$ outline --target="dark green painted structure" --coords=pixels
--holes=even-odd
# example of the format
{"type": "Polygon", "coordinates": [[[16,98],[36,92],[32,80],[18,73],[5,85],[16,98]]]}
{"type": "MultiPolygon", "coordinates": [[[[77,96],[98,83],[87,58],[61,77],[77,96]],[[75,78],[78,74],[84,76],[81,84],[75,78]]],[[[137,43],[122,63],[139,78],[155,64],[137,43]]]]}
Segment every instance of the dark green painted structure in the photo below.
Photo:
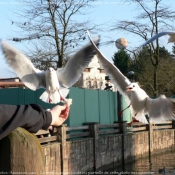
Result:
{"type": "MultiPolygon", "coordinates": [[[[65,122],[70,126],[79,126],[86,122],[98,122],[101,124],[110,124],[118,120],[117,103],[117,94],[116,92],[97,90],[80,89],[78,88],[72,87],[71,89],[70,87],[70,92],[67,98],[71,98],[73,99],[73,103],[71,106],[70,115],[67,121],[65,122]]],[[[42,102],[39,98],[40,96],[44,91],[43,89],[40,89],[36,91],[33,91],[29,89],[17,88],[10,88],[6,89],[0,89],[0,103],[3,104],[38,104],[47,109],[51,108],[55,105],[42,102]]],[[[124,112],[123,119],[129,121],[130,121],[130,114],[129,110],[124,112]]],[[[122,101],[123,109],[126,105],[125,100],[123,99],[122,101]]]]}
{"type": "Polygon", "coordinates": [[[75,88],[71,88],[69,95],[70,96],[68,97],[73,99],[73,104],[72,104],[70,113],[69,122],[72,126],[76,126],[78,124],[80,125],[85,122],[98,122],[101,124],[105,124],[112,123],[117,120],[117,98],[116,93],[110,91],[92,90],[83,89],[75,88]]]}

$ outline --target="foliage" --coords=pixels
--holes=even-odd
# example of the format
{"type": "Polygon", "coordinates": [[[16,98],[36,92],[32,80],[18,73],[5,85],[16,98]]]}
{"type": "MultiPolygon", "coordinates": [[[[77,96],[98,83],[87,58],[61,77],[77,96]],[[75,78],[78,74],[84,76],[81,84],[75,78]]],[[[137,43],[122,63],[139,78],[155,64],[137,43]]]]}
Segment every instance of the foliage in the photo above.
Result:
{"type": "Polygon", "coordinates": [[[115,66],[117,66],[121,72],[125,75],[127,75],[127,74],[129,71],[129,65],[130,59],[131,59],[129,54],[123,49],[120,49],[118,52],[114,53],[114,56],[112,58],[113,61],[115,66]]]}
{"type": "Polygon", "coordinates": [[[174,56],[175,54],[175,42],[174,45],[172,47],[172,52],[174,56]]]}
{"type": "MultiPolygon", "coordinates": [[[[142,39],[147,40],[156,34],[162,31],[168,30],[173,31],[174,29],[172,22],[175,18],[175,11],[163,3],[164,0],[154,0],[150,2],[149,4],[147,0],[124,0],[122,1],[130,3],[134,3],[138,6],[137,7],[141,12],[136,16],[135,20],[124,20],[120,21],[115,24],[114,25],[111,30],[118,30],[134,34],[135,35],[142,38],[142,39]]],[[[158,71],[162,66],[160,62],[161,57],[160,57],[159,40],[161,39],[156,39],[156,41],[151,43],[147,46],[149,48],[147,53],[149,58],[150,66],[152,75],[150,76],[154,79],[150,82],[150,86],[153,92],[154,96],[158,96],[160,94],[161,90],[161,84],[159,84],[159,79],[160,75],[159,74],[160,72],[158,71]]],[[[141,75],[142,73],[142,77],[145,77],[144,72],[140,72],[141,75]]],[[[139,58],[135,57],[133,58],[136,60],[139,58]]],[[[142,65],[138,65],[139,68],[142,65]]]]}
{"type": "MultiPolygon", "coordinates": [[[[168,96],[173,96],[171,95],[175,94],[175,76],[174,78],[175,72],[175,60],[173,56],[164,48],[166,47],[160,47],[159,50],[160,50],[159,54],[160,54],[159,64],[157,68],[157,77],[158,89],[160,94],[164,94],[168,96]]],[[[130,65],[130,69],[131,69],[135,72],[136,76],[136,79],[142,87],[150,96],[154,96],[154,86],[153,88],[154,80],[154,67],[151,62],[150,59],[151,59],[149,54],[149,47],[144,47],[144,48],[140,50],[137,54],[137,59],[133,59],[132,63],[130,65]]]]}

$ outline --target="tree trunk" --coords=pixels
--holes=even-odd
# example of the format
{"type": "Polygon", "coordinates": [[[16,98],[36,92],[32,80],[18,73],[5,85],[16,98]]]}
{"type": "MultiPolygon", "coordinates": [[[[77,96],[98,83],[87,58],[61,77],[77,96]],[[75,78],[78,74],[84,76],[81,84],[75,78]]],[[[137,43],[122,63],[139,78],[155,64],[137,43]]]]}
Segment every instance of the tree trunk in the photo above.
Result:
{"type": "Polygon", "coordinates": [[[158,95],[157,82],[157,66],[158,65],[154,66],[154,97],[157,97],[158,95]]]}

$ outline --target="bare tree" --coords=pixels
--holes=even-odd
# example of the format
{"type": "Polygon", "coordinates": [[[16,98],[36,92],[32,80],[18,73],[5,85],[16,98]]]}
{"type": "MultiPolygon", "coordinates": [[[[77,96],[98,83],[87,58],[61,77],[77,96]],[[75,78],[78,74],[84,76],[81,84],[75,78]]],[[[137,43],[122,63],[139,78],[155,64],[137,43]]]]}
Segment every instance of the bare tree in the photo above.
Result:
{"type": "Polygon", "coordinates": [[[94,30],[97,26],[91,24],[89,20],[82,20],[81,16],[85,15],[84,11],[88,8],[93,0],[41,0],[35,1],[25,0],[20,3],[24,4],[21,9],[20,13],[16,13],[19,17],[19,21],[13,21],[13,25],[17,25],[22,31],[19,36],[12,39],[17,42],[30,40],[30,45],[32,42],[32,46],[28,47],[28,54],[32,59],[35,65],[41,69],[45,69],[49,66],[56,68],[62,67],[64,64],[66,59],[72,52],[77,50],[81,44],[86,38],[85,30],[94,30]]]}
{"type": "MultiPolygon", "coordinates": [[[[162,2],[166,3],[168,1],[162,0],[154,0],[150,1],[144,0],[123,0],[126,2],[130,3],[134,3],[137,5],[137,9],[142,11],[141,12],[138,16],[137,15],[135,20],[131,21],[125,20],[127,21],[120,21],[115,24],[112,28],[112,30],[119,30],[127,32],[134,34],[139,37],[140,37],[144,40],[146,40],[150,38],[154,35],[158,33],[166,30],[170,30],[170,31],[174,30],[174,26],[173,25],[175,17],[175,12],[173,8],[173,10],[165,4],[162,2]]],[[[153,77],[154,81],[153,82],[153,86],[150,82],[150,86],[154,92],[154,96],[158,96],[158,82],[157,84],[158,77],[157,79],[159,60],[160,60],[159,51],[159,39],[158,39],[154,42],[149,44],[149,57],[153,67],[153,77]]]]}

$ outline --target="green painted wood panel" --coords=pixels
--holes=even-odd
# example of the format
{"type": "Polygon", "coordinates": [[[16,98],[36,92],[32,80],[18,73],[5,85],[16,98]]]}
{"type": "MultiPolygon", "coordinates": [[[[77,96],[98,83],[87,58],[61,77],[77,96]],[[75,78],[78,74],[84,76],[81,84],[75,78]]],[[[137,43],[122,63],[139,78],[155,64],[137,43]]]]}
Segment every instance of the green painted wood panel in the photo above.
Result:
{"type": "Polygon", "coordinates": [[[85,108],[85,122],[98,122],[99,120],[99,97],[98,90],[86,90],[85,88],[84,92],[84,96],[85,104],[84,102],[85,108]]]}
{"type": "Polygon", "coordinates": [[[110,115],[110,111],[109,96],[109,91],[100,91],[99,89],[99,106],[100,118],[99,123],[102,124],[110,124],[111,122],[111,120],[109,116],[110,115]]]}
{"type": "Polygon", "coordinates": [[[37,97],[36,92],[31,92],[33,91],[29,89],[25,89],[25,104],[29,104],[33,103],[37,104],[36,99],[37,97]]]}
{"type": "MultiPolygon", "coordinates": [[[[132,117],[131,116],[130,109],[126,109],[123,113],[123,121],[131,122],[132,117]]],[[[129,105],[126,97],[122,96],[122,109],[126,108],[128,105],[129,105]]]]}
{"type": "Polygon", "coordinates": [[[111,123],[112,125],[113,122],[118,120],[118,107],[117,104],[118,106],[117,99],[117,93],[110,91],[109,92],[109,115],[111,123]]]}
{"type": "Polygon", "coordinates": [[[0,95],[1,98],[0,99],[2,104],[13,104],[11,105],[15,104],[18,104],[18,98],[19,100],[18,95],[18,89],[14,88],[16,89],[13,88],[9,90],[3,89],[1,89],[1,97],[0,95]]]}
{"type": "Polygon", "coordinates": [[[68,119],[66,123],[70,126],[78,126],[83,125],[81,124],[85,122],[85,113],[84,96],[84,91],[86,90],[77,88],[72,87],[69,93],[68,98],[72,98],[72,104],[70,110],[70,114],[68,119]]]}
{"type": "Polygon", "coordinates": [[[17,98],[18,98],[18,104],[23,105],[21,104],[25,104],[25,89],[23,88],[15,88],[14,90],[18,92],[18,97],[14,97],[17,98]]]}
{"type": "MultiPolygon", "coordinates": [[[[67,98],[71,98],[73,99],[73,103],[71,106],[70,111],[70,115],[67,121],[65,122],[70,126],[79,126],[86,122],[98,122],[101,124],[108,124],[112,123],[118,119],[117,112],[117,93],[109,91],[96,90],[80,89],[75,87],[71,87],[73,88],[70,88],[70,92],[67,98]]],[[[40,95],[44,92],[44,89],[38,89],[37,91],[33,91],[29,89],[17,88],[10,88],[8,89],[0,89],[0,103],[3,104],[32,104],[30,103],[42,105],[40,106],[44,107],[42,108],[49,109],[56,105],[47,103],[44,102],[39,99],[40,95]]],[[[128,110],[124,112],[124,120],[125,120],[129,121],[131,117],[130,114],[129,110],[128,110]]],[[[126,103],[124,99],[122,101],[124,108],[126,105],[126,103]]]]}

